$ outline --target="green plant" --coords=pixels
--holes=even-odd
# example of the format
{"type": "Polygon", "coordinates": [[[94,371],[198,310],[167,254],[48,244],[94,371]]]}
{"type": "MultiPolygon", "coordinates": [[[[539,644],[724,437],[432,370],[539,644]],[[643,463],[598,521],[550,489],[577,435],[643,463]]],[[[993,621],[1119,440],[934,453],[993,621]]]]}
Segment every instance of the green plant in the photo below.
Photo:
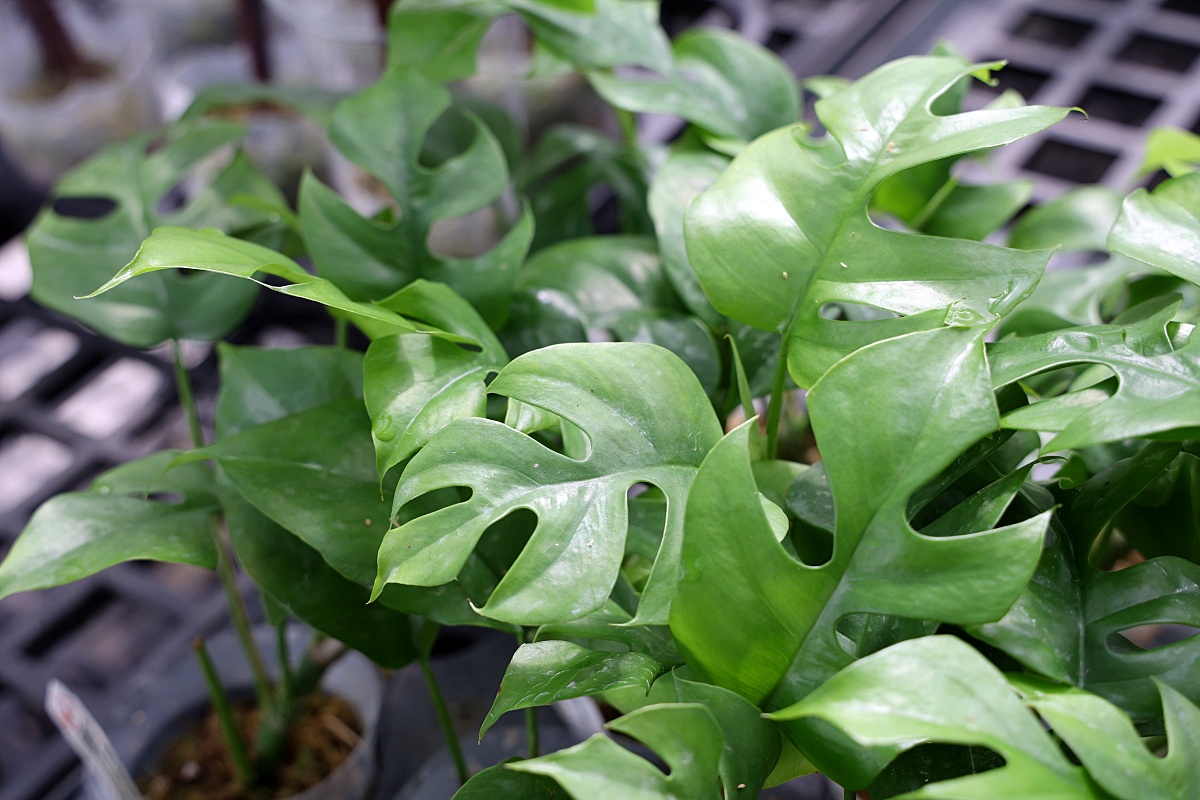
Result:
{"type": "MultiPolygon", "coordinates": [[[[599,695],[624,714],[609,727],[645,743],[669,771],[605,738],[482,772],[464,785],[460,797],[527,797],[560,786],[574,797],[742,797],[814,770],[874,797],[1192,797],[1197,790],[1198,638],[1144,650],[1121,634],[1153,623],[1199,624],[1196,518],[1200,372],[1194,328],[1200,289],[1200,175],[1189,174],[1124,199],[1090,187],[1022,214],[1004,246],[989,243],[1028,198],[1027,185],[961,185],[954,164],[1046,128],[1068,113],[1003,95],[984,111],[960,111],[966,87],[1002,64],[970,65],[951,55],[901,59],[853,83],[815,81],[821,137],[800,122],[800,87],[772,55],[725,32],[693,31],[671,45],[652,22],[657,4],[635,0],[407,1],[392,9],[390,67],[378,83],[341,103],[328,118],[331,141],[388,192],[383,210],[366,218],[312,175],[304,179],[295,215],[237,161],[173,220],[116,217],[70,230],[48,211],[29,236],[39,277],[34,294],[113,336],[142,346],[182,336],[217,338],[237,322],[232,297],[255,284],[320,303],[371,339],[364,355],[342,347],[271,351],[223,346],[216,443],[142,462],[43,508],[0,570],[0,594],[58,583],[133,557],[213,564],[207,519],[221,508],[238,558],[275,604],[388,666],[426,658],[437,623],[488,625],[523,636],[484,730],[505,713],[575,697],[599,695]],[[520,136],[497,110],[442,86],[472,73],[474,47],[499,13],[519,13],[535,35],[535,70],[578,69],[615,109],[621,142],[571,128],[551,132],[525,161],[520,136]],[[500,222],[491,251],[465,258],[440,255],[428,243],[436,223],[488,210],[500,222]],[[595,236],[581,202],[596,183],[612,184],[626,232],[595,236]],[[94,269],[51,249],[73,241],[135,240],[142,246],[94,269]],[[636,113],[677,114],[689,127],[667,148],[636,142],[636,113]],[[1056,246],[1111,255],[1087,273],[1042,273],[1056,246]],[[181,503],[123,496],[133,489],[177,492],[181,503]],[[811,435],[820,454],[815,464],[788,458],[811,435]],[[89,533],[65,545],[53,534],[69,524],[89,533]],[[1133,552],[1154,557],[1115,571],[1112,562],[1133,552]],[[174,295],[176,282],[212,293],[174,295]]],[[[175,182],[135,143],[128,152],[137,188],[119,197],[121,214],[175,182]]],[[[161,152],[196,158],[214,129],[197,123],[161,152]]],[[[105,190],[92,165],[63,184],[59,192],[105,190]]]]}

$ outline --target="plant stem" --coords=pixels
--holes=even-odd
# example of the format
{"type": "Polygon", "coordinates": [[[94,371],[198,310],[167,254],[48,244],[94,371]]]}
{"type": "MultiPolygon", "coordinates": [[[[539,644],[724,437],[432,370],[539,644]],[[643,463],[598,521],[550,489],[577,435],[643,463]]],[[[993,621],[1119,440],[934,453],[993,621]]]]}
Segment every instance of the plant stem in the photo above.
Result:
{"type": "MultiPolygon", "coordinates": [[[[540,754],[540,732],[535,708],[531,707],[524,710],[527,740],[527,758],[537,758],[540,754]]],[[[532,642],[533,637],[523,628],[518,638],[521,644],[532,642]]]]}
{"type": "Polygon", "coordinates": [[[17,4],[20,10],[28,20],[34,31],[44,60],[44,71],[68,78],[87,73],[86,65],[59,16],[55,0],[18,0],[17,4]]]}
{"type": "Polygon", "coordinates": [[[783,402],[783,395],[787,377],[787,355],[789,336],[789,331],[784,331],[772,387],[767,414],[767,446],[768,458],[774,459],[777,453],[778,433],[783,402]]]}
{"type": "Polygon", "coordinates": [[[196,654],[213,703],[213,707],[219,721],[239,775],[246,786],[253,786],[255,782],[255,770],[249,756],[244,742],[237,729],[228,697],[215,669],[202,637],[194,639],[193,648],[196,654]]]}
{"type": "Polygon", "coordinates": [[[857,800],[857,792],[854,791],[848,788],[843,788],[843,800],[857,800]]]}
{"type": "Polygon", "coordinates": [[[633,112],[620,108],[614,108],[617,120],[621,131],[623,142],[628,148],[636,153],[638,146],[636,117],[633,112]]]}
{"type": "Polygon", "coordinates": [[[390,7],[393,0],[374,0],[377,13],[377,17],[381,30],[386,31],[388,27],[388,22],[390,7]]]}
{"type": "MultiPolygon", "coordinates": [[[[210,516],[210,531],[217,554],[217,572],[229,602],[231,619],[254,676],[257,701],[265,713],[273,706],[273,692],[265,665],[253,637],[247,609],[237,585],[231,548],[222,531],[216,513],[210,516]]],[[[178,396],[187,420],[194,448],[202,448],[205,443],[191,381],[183,362],[181,350],[178,340],[172,340],[173,369],[178,396]]]]}
{"type": "Polygon", "coordinates": [[[256,80],[261,83],[268,83],[273,75],[267,44],[262,3],[261,0],[238,0],[238,25],[240,36],[250,55],[256,80]]]}
{"type": "Polygon", "coordinates": [[[348,322],[344,318],[334,317],[334,346],[341,348],[346,347],[348,331],[348,322]]]}
{"type": "Polygon", "coordinates": [[[436,677],[433,670],[429,655],[423,652],[418,659],[421,669],[426,681],[436,712],[450,751],[460,783],[464,783],[468,780],[469,776],[466,764],[450,714],[436,677]]]}

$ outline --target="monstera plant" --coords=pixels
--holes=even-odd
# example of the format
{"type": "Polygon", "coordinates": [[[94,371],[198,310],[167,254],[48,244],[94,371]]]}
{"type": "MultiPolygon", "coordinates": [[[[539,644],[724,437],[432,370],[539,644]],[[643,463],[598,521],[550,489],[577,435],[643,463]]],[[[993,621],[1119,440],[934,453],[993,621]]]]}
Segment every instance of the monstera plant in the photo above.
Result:
{"type": "Polygon", "coordinates": [[[57,194],[111,194],[117,210],[99,220],[67,220],[48,209],[30,234],[37,298],[130,345],[223,336],[237,324],[259,286],[321,305],[365,344],[280,351],[223,345],[214,443],[194,420],[195,446],[130,465],[41,509],[0,569],[0,594],[54,585],[128,559],[243,564],[278,613],[289,613],[389,667],[427,658],[437,624],[486,625],[521,637],[481,736],[505,713],[590,695],[615,710],[610,731],[642,742],[635,752],[608,735],[482,771],[456,797],[735,798],[817,771],[870,798],[1193,798],[1200,789],[1200,639],[1152,641],[1164,624],[1200,626],[1200,470],[1200,174],[1187,174],[1127,198],[1091,186],[1026,211],[1027,183],[964,184],[956,164],[1045,129],[1069,113],[1002,94],[982,110],[961,110],[968,86],[999,68],[945,54],[894,61],[857,81],[813,80],[817,129],[802,120],[799,83],[771,53],[726,31],[694,30],[669,43],[648,0],[406,0],[392,7],[389,63],[378,83],[343,101],[325,118],[332,144],[374,184],[380,210],[364,214],[311,173],[303,180],[295,213],[237,157],[184,207],[165,214],[152,202],[192,163],[234,134],[220,124],[191,122],[154,149],[139,141],[109,152],[64,181],[57,194]],[[476,48],[496,17],[516,14],[531,30],[535,74],[577,71],[612,108],[617,138],[566,124],[529,143],[517,124],[456,81],[473,73],[476,48]],[[493,228],[483,253],[439,253],[435,229],[476,219],[493,228]],[[669,146],[638,141],[638,114],[676,115],[683,131],[669,146]],[[1105,263],[1045,273],[1048,260],[1102,250],[1105,263]]]}

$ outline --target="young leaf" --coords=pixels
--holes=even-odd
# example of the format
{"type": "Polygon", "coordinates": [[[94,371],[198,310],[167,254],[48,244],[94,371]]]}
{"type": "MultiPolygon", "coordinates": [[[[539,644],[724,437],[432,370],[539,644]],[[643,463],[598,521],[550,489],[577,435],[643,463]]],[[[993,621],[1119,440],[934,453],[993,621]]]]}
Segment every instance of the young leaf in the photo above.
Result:
{"type": "Polygon", "coordinates": [[[678,551],[682,521],[677,511],[706,452],[721,434],[718,421],[690,369],[668,351],[648,344],[558,345],[521,356],[506,367],[488,390],[554,412],[582,430],[592,444],[586,460],[568,459],[503,424],[484,419],[460,419],[445,428],[409,462],[397,491],[394,510],[435,489],[466,484],[473,490],[470,500],[415,519],[388,533],[380,550],[376,593],[388,583],[435,585],[454,579],[487,527],[520,508],[530,509],[539,519],[529,543],[480,612],[497,619],[525,625],[573,619],[599,607],[610,595],[625,551],[627,491],[638,481],[660,488],[671,504],[658,560],[640,601],[638,623],[664,622],[678,573],[678,551]]]}
{"type": "Polygon", "coordinates": [[[1141,188],[1126,198],[1109,237],[1109,245],[1112,250],[1150,264],[1194,284],[1200,285],[1200,174],[1193,173],[1162,183],[1152,194],[1141,188]]]}
{"type": "Polygon", "coordinates": [[[779,721],[817,719],[842,731],[861,745],[907,748],[924,741],[986,746],[1005,758],[1002,768],[928,785],[913,796],[931,798],[979,798],[990,797],[1105,799],[1107,795],[1090,783],[1081,767],[1073,766],[1012,691],[1001,673],[968,644],[949,636],[932,636],[904,642],[851,664],[798,703],[768,716],[779,721]]]}
{"type": "Polygon", "coordinates": [[[27,237],[33,271],[31,296],[40,303],[75,318],[109,338],[136,347],[150,347],[175,338],[215,340],[231,331],[248,314],[258,289],[212,276],[159,275],[92,302],[82,304],[75,299],[93,290],[133,258],[141,243],[157,225],[169,224],[214,226],[235,234],[268,223],[268,214],[229,202],[236,194],[274,203],[284,204],[281,194],[239,154],[179,211],[163,211],[160,204],[189,173],[220,150],[234,146],[244,131],[231,123],[194,122],[167,130],[162,148],[146,155],[157,135],[148,132],[107,148],[62,179],[54,189],[55,199],[100,198],[116,203],[112,210],[96,219],[68,216],[47,206],[32,226],[27,237]]]}
{"type": "Polygon", "coordinates": [[[597,92],[614,106],[636,112],[678,116],[717,136],[749,141],[773,129],[796,122],[800,114],[800,92],[796,78],[784,62],[768,50],[733,32],[716,29],[697,29],[680,35],[673,43],[673,66],[660,80],[593,72],[587,76],[597,92]]]}
{"type": "Polygon", "coordinates": [[[610,723],[607,727],[616,732],[635,738],[651,748],[667,764],[668,774],[600,733],[579,745],[550,755],[508,765],[509,769],[551,777],[575,800],[656,800],[673,797],[695,800],[720,800],[719,763],[723,752],[721,732],[711,712],[701,704],[683,703],[647,706],[610,723]]]}
{"type": "Polygon", "coordinates": [[[375,445],[377,471],[381,482],[388,469],[406,460],[449,423],[458,418],[486,416],[486,378],[509,362],[501,344],[472,306],[446,286],[418,280],[379,304],[475,342],[476,350],[424,334],[404,334],[376,339],[369,347],[363,364],[365,403],[372,422],[371,434],[375,445]]]}
{"type": "Polygon", "coordinates": [[[1118,317],[1115,324],[1083,327],[993,344],[988,354],[994,384],[998,389],[1044,371],[1073,364],[1100,364],[1115,372],[1118,384],[1114,392],[1104,384],[1021,407],[1003,417],[1005,428],[1056,432],[1056,436],[1043,447],[1043,452],[1079,448],[1127,438],[1150,436],[1175,439],[1194,438],[1200,427],[1200,403],[1194,402],[1200,389],[1200,337],[1192,335],[1180,346],[1175,344],[1168,326],[1180,307],[1178,295],[1166,295],[1139,305],[1118,317]]]}
{"type": "Polygon", "coordinates": [[[1195,133],[1176,128],[1160,127],[1152,130],[1146,139],[1145,152],[1139,171],[1143,174],[1149,174],[1160,168],[1168,172],[1171,176],[1176,177],[1195,171],[1200,162],[1200,137],[1195,133]]]}
{"type": "Polygon", "coordinates": [[[710,300],[719,312],[759,328],[786,333],[789,371],[800,387],[809,387],[839,358],[871,342],[949,323],[989,326],[1027,295],[1037,282],[1049,254],[1015,251],[963,240],[919,236],[876,228],[865,213],[870,196],[884,179],[910,167],[954,155],[1005,144],[1042,129],[1064,117],[1066,110],[1035,106],[939,116],[930,108],[939,95],[975,69],[952,58],[929,57],[895,61],[818,103],[816,112],[831,136],[811,142],[798,127],[774,131],[751,144],[715,184],[691,205],[685,218],[688,255],[710,300]],[[825,319],[821,308],[840,301],[884,310],[900,317],[857,321],[825,319]]]}
{"type": "Polygon", "coordinates": [[[569,642],[552,640],[521,645],[507,668],[496,699],[481,726],[480,738],[505,712],[547,704],[561,700],[592,695],[619,688],[638,686],[649,692],[651,685],[668,667],[645,653],[596,651],[569,642]]]}
{"type": "Polygon", "coordinates": [[[145,241],[132,261],[86,298],[91,298],[103,295],[134,277],[169,269],[191,269],[242,278],[259,283],[255,276],[261,272],[291,282],[282,286],[261,283],[276,292],[313,301],[345,314],[355,322],[391,332],[419,330],[416,326],[396,314],[374,305],[352,301],[331,282],[311,275],[290,258],[260,245],[228,237],[214,229],[197,230],[177,227],[157,228],[145,241]]]}
{"type": "Polygon", "coordinates": [[[0,565],[0,599],[14,593],[70,583],[124,561],[145,559],[215,568],[217,558],[210,527],[211,518],[217,507],[211,473],[199,464],[170,468],[178,451],[163,451],[101,474],[88,492],[65,493],[52,498],[37,510],[0,565]],[[176,494],[179,500],[154,499],[155,494],[176,494]]]}
{"type": "MultiPolygon", "coordinates": [[[[907,520],[910,497],[952,463],[965,448],[996,429],[997,416],[983,361],[981,331],[948,327],[873,344],[836,365],[808,394],[808,407],[837,511],[832,560],[816,568],[798,562],[778,543],[760,503],[751,465],[752,422],[728,434],[707,457],[688,496],[683,553],[684,574],[671,613],[671,628],[690,666],[708,681],[737,692],[759,706],[774,708],[793,703],[854,658],[842,642],[839,622],[852,614],[883,614],[964,624],[999,619],[1018,596],[1035,568],[1049,515],[989,531],[991,518],[969,520],[986,524],[954,536],[930,536],[914,531],[907,520]],[[891,387],[887,393],[863,393],[867,380],[891,387]]],[[[821,767],[831,745],[803,729],[788,730],[807,756],[821,767]]]]}

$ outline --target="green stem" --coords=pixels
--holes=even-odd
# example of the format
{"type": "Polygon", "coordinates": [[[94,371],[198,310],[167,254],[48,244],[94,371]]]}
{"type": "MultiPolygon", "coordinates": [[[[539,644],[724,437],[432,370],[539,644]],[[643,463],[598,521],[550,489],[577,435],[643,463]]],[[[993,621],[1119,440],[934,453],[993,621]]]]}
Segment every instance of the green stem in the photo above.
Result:
{"type": "Polygon", "coordinates": [[[450,714],[435,674],[428,654],[422,653],[418,660],[432,700],[452,757],[460,784],[466,782],[469,776],[466,764],[450,714]]]}
{"type": "MultiPolygon", "coordinates": [[[[250,665],[254,677],[257,701],[264,712],[272,707],[273,693],[264,662],[253,637],[248,612],[242,596],[237,586],[232,551],[214,512],[210,517],[210,532],[217,554],[217,572],[227,597],[232,621],[240,643],[250,665]]],[[[172,340],[173,369],[178,397],[187,420],[194,448],[202,448],[205,444],[194,393],[188,372],[184,365],[179,340],[172,340]]]]}
{"type": "Polygon", "coordinates": [[[348,332],[348,321],[339,317],[334,319],[334,346],[341,348],[346,347],[348,332]]]}
{"type": "Polygon", "coordinates": [[[214,708],[239,775],[244,785],[252,787],[255,783],[255,771],[244,742],[237,729],[228,697],[221,683],[206,647],[203,638],[197,637],[193,644],[214,708]]]}
{"type": "MultiPolygon", "coordinates": [[[[524,710],[527,741],[527,758],[537,758],[540,754],[540,736],[539,725],[534,706],[524,710]]],[[[534,638],[529,631],[522,629],[518,637],[519,642],[523,644],[532,642],[534,638]]]]}
{"type": "Polygon", "coordinates": [[[293,668],[291,662],[286,630],[288,622],[284,618],[276,627],[276,644],[279,672],[278,703],[283,706],[290,706],[294,698],[293,668]]]}
{"type": "Polygon", "coordinates": [[[857,800],[857,792],[848,788],[843,788],[843,796],[844,800],[857,800]]]}
{"type": "Polygon", "coordinates": [[[767,447],[768,457],[772,459],[776,458],[778,434],[783,403],[783,395],[787,377],[787,355],[789,336],[789,331],[784,331],[773,381],[767,414],[767,447]]]}
{"type": "Polygon", "coordinates": [[[633,112],[620,108],[614,108],[616,116],[621,132],[623,141],[628,148],[635,153],[639,152],[638,147],[636,118],[633,112]]]}

